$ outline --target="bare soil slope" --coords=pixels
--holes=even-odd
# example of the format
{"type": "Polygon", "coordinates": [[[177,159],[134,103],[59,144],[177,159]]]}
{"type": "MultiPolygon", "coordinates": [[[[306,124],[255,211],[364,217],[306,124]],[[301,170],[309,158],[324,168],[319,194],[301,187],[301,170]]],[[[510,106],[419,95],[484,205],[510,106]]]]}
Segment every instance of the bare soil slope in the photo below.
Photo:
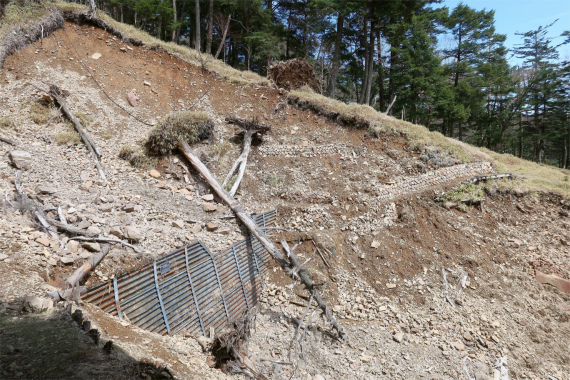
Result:
{"type": "MultiPolygon", "coordinates": [[[[307,269],[323,284],[322,292],[349,334],[348,343],[332,340],[327,323],[315,312],[300,357],[294,353],[288,366],[290,341],[296,328],[291,318],[304,313],[302,291],[276,269],[268,280],[250,350],[252,359],[271,378],[311,379],[319,374],[328,379],[390,378],[463,379],[494,377],[498,358],[506,358],[510,378],[569,379],[570,296],[534,280],[536,270],[570,277],[569,202],[551,194],[504,191],[500,183],[487,183],[483,207],[446,208],[434,198],[473,176],[493,173],[493,169],[483,163],[466,164],[430,145],[416,151],[401,134],[370,135],[368,131],[343,127],[319,115],[287,103],[286,91],[259,85],[230,82],[161,49],[130,46],[94,26],[66,23],[65,28],[7,58],[0,76],[0,119],[6,120],[0,132],[32,155],[31,169],[21,174],[25,190],[46,208],[62,206],[68,222],[109,237],[112,228],[130,225],[139,230],[142,255],[117,245],[86,283],[90,287],[182,245],[201,239],[211,250],[223,249],[243,238],[242,231],[223,204],[213,213],[204,212],[202,196],[210,191],[195,172],[190,183],[184,181],[186,162],[178,156],[149,159],[145,167],[135,168],[118,157],[123,146],[140,146],[155,123],[173,111],[191,108],[207,112],[216,123],[212,139],[194,147],[221,181],[241,151],[234,127],[223,122],[227,115],[253,119],[272,127],[272,132],[254,146],[238,198],[252,213],[278,208],[280,228],[274,236],[302,242],[298,252],[308,259],[319,245],[329,266],[316,254],[307,269]],[[55,109],[39,105],[43,94],[34,87],[46,89],[50,82],[69,92],[67,99],[102,152],[102,163],[110,182],[104,186],[84,146],[67,137],[70,127],[55,109]],[[463,272],[468,274],[466,285],[454,307],[445,298],[442,268],[446,268],[449,295],[453,301],[463,272]],[[135,108],[128,104],[127,93],[134,89],[141,100],[135,108]],[[219,224],[216,232],[202,228],[207,221],[219,224]],[[150,169],[160,170],[161,178],[150,177],[150,169]],[[53,187],[54,192],[46,193],[37,186],[53,187]]],[[[25,209],[16,209],[7,204],[0,220],[0,246],[5,256],[0,263],[2,313],[18,313],[24,297],[52,291],[90,255],[84,248],[68,252],[33,223],[25,209]],[[66,266],[61,258],[71,258],[72,264],[66,266]]],[[[133,360],[167,367],[176,378],[225,378],[219,370],[209,368],[195,340],[187,337],[161,337],[128,325],[87,305],[83,306],[100,328],[103,340],[111,340],[133,360]]],[[[32,362],[1,345],[1,376],[37,376],[26,370],[32,362]]],[[[9,164],[8,153],[15,148],[1,143],[1,191],[13,206],[15,169],[9,164]]],[[[11,332],[10,323],[1,321],[0,330],[11,332]]]]}

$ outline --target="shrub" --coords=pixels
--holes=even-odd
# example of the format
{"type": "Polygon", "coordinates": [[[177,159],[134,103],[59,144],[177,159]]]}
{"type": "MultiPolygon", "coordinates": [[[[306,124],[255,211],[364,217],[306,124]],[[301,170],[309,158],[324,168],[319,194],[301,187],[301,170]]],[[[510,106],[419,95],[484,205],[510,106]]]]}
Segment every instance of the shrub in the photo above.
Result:
{"type": "Polygon", "coordinates": [[[200,112],[185,111],[172,114],[168,116],[154,129],[150,133],[145,145],[149,153],[160,155],[167,155],[177,148],[179,142],[182,141],[191,144],[197,143],[199,141],[210,137],[214,124],[206,113],[200,112]]]}
{"type": "Polygon", "coordinates": [[[67,144],[68,145],[76,145],[80,143],[81,141],[80,135],[77,132],[73,131],[62,131],[64,132],[60,132],[55,135],[55,142],[59,145],[67,144]]]}
{"type": "Polygon", "coordinates": [[[30,107],[30,118],[37,124],[44,124],[48,122],[50,118],[52,110],[52,105],[49,101],[42,99],[34,101],[30,107]]]}
{"type": "Polygon", "coordinates": [[[5,118],[0,118],[0,129],[11,129],[15,128],[15,124],[10,118],[4,117],[5,118]]]}

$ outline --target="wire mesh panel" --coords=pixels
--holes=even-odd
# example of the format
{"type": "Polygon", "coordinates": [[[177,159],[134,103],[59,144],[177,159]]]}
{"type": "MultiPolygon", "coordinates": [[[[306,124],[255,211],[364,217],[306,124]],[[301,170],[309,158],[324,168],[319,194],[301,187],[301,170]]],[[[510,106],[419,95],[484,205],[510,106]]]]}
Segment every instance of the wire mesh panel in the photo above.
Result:
{"type": "MultiPolygon", "coordinates": [[[[91,288],[82,299],[98,306],[105,311],[120,318],[125,319],[142,328],[162,334],[174,334],[182,332],[206,335],[210,328],[218,331],[243,314],[245,310],[257,304],[262,290],[262,272],[268,268],[271,257],[255,237],[251,237],[217,254],[212,254],[201,241],[172,252],[133,272],[120,275],[116,278],[91,288]]],[[[270,212],[252,217],[259,227],[266,228],[274,224],[277,214],[275,210],[270,212]]]]}

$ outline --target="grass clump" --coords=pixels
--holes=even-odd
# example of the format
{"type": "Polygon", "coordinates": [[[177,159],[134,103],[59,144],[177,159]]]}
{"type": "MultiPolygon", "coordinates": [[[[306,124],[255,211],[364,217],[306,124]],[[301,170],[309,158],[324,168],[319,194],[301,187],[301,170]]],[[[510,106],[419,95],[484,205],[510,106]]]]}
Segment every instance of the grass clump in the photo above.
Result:
{"type": "Polygon", "coordinates": [[[151,131],[145,145],[149,153],[157,155],[167,155],[177,148],[178,143],[181,141],[193,144],[199,141],[210,137],[214,124],[206,113],[200,112],[185,111],[171,114],[161,121],[156,128],[151,131]]]}
{"type": "Polygon", "coordinates": [[[144,152],[143,148],[135,146],[123,146],[120,150],[118,154],[119,158],[129,162],[132,166],[141,169],[141,168],[156,167],[157,159],[152,157],[148,157],[144,152]]]}
{"type": "Polygon", "coordinates": [[[37,124],[46,124],[50,119],[53,108],[51,103],[42,99],[34,101],[30,107],[30,118],[37,124]]]}
{"type": "Polygon", "coordinates": [[[467,183],[454,188],[443,195],[442,200],[452,202],[459,202],[467,200],[477,201],[483,199],[484,195],[484,192],[482,188],[473,183],[467,183]]]}
{"type": "Polygon", "coordinates": [[[55,142],[59,145],[77,145],[82,142],[81,141],[81,137],[80,136],[77,132],[69,130],[68,131],[64,131],[60,132],[55,135],[55,142]]]}
{"type": "Polygon", "coordinates": [[[210,157],[211,156],[219,155],[220,159],[232,149],[232,144],[228,141],[224,141],[219,143],[212,146],[209,150],[210,157]]]}
{"type": "Polygon", "coordinates": [[[14,129],[16,126],[14,122],[9,118],[7,117],[2,117],[4,118],[0,118],[0,129],[5,129],[3,130],[10,129],[14,129]]]}

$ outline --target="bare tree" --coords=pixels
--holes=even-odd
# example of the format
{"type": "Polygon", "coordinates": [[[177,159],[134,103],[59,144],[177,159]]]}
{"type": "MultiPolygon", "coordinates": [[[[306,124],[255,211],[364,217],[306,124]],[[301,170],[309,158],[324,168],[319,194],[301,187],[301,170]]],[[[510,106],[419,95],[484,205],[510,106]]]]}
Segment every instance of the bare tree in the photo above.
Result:
{"type": "Polygon", "coordinates": [[[226,38],[231,18],[231,15],[228,15],[227,20],[224,20],[224,16],[221,14],[216,17],[218,20],[218,24],[221,26],[223,23],[223,21],[226,21],[222,31],[222,38],[219,46],[214,59],[218,59],[218,57],[225,45],[226,38]]]}

